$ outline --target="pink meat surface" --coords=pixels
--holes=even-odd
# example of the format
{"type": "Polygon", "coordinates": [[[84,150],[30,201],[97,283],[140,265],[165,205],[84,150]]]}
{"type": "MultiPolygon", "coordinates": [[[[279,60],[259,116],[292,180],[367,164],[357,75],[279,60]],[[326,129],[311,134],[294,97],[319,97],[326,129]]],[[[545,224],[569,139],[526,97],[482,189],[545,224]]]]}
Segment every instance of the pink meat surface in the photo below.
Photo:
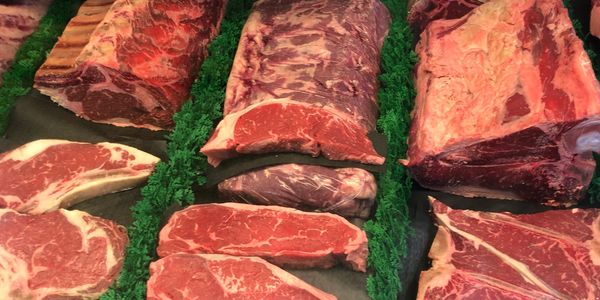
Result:
{"type": "Polygon", "coordinates": [[[474,8],[490,0],[416,0],[411,2],[408,16],[408,20],[413,30],[416,35],[420,34],[427,26],[432,21],[440,19],[458,19],[471,12],[474,8]]]}
{"type": "Polygon", "coordinates": [[[318,300],[333,300],[335,297],[311,286],[287,272],[257,257],[239,257],[215,254],[173,254],[152,263],[150,267],[151,276],[148,282],[148,300],[184,299],[189,300],[215,300],[219,299],[262,300],[295,299],[318,300]]]}
{"type": "Polygon", "coordinates": [[[20,212],[38,214],[69,206],[96,196],[129,189],[143,183],[153,170],[158,158],[129,146],[109,143],[90,144],[60,140],[38,140],[24,145],[16,149],[0,154],[0,208],[10,208],[20,212]]]}
{"type": "Polygon", "coordinates": [[[590,18],[590,33],[595,36],[595,37],[600,38],[600,0],[592,0],[592,8],[590,18]]]}
{"type": "Polygon", "coordinates": [[[574,31],[566,9],[560,0],[498,0],[485,3],[460,19],[433,21],[422,34],[417,50],[420,60],[416,73],[417,98],[409,141],[408,161],[404,161],[420,184],[427,187],[467,196],[479,196],[537,201],[552,205],[572,205],[582,198],[592,178],[595,163],[590,152],[600,148],[600,87],[595,77],[588,57],[574,31]]]}
{"type": "Polygon", "coordinates": [[[46,62],[36,74],[35,85],[42,93],[51,96],[54,101],[85,119],[122,126],[133,126],[154,129],[169,129],[173,127],[172,115],[179,110],[189,95],[190,88],[207,53],[208,44],[218,33],[226,4],[226,0],[191,0],[179,1],[157,0],[123,0],[109,1],[87,0],[76,17],[72,20],[46,62]],[[82,31],[91,35],[81,40],[82,31]],[[71,54],[72,60],[63,59],[71,54]],[[104,11],[96,9],[104,6],[104,11]]]}
{"type": "Polygon", "coordinates": [[[322,155],[329,159],[358,161],[370,164],[383,164],[384,158],[377,154],[366,134],[374,129],[378,114],[377,96],[380,50],[389,27],[390,17],[386,7],[378,0],[318,0],[296,1],[261,0],[255,2],[254,8],[243,30],[227,88],[224,109],[225,116],[210,140],[201,150],[215,167],[223,160],[245,153],[298,152],[315,156],[322,155]]]}
{"type": "Polygon", "coordinates": [[[232,203],[212,204],[194,205],[175,213],[160,233],[157,253],[161,258],[177,253],[211,253],[241,256],[256,256],[261,257],[277,265],[306,268],[314,267],[329,268],[339,261],[345,263],[355,270],[365,272],[368,252],[366,233],[341,217],[326,213],[311,213],[275,206],[261,206],[232,203]]]}
{"type": "Polygon", "coordinates": [[[100,297],[109,287],[116,278],[122,266],[128,240],[125,228],[110,221],[95,217],[83,212],[60,210],[40,215],[29,215],[21,214],[9,209],[0,209],[0,299],[95,299],[100,297]]]}
{"type": "Polygon", "coordinates": [[[432,268],[422,273],[420,281],[418,299],[587,299],[591,300],[600,298],[600,209],[553,210],[534,214],[520,214],[481,212],[465,210],[453,210],[435,199],[431,199],[433,209],[439,228],[431,249],[429,255],[433,261],[432,268]]]}

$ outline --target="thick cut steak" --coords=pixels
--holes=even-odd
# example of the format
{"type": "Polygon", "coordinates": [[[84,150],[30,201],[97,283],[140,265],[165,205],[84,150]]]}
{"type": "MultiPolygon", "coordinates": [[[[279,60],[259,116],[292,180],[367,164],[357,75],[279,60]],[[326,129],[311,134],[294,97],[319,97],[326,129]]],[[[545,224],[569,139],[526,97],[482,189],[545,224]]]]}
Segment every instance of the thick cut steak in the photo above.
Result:
{"type": "Polygon", "coordinates": [[[149,154],[125,145],[109,143],[90,144],[60,140],[38,140],[24,145],[14,150],[0,154],[0,208],[10,208],[20,212],[37,214],[71,206],[79,202],[101,195],[120,191],[132,188],[144,182],[154,168],[159,159],[149,154]]]}
{"type": "Polygon", "coordinates": [[[96,299],[106,291],[117,276],[123,263],[125,247],[128,241],[125,228],[114,223],[79,211],[60,210],[40,215],[31,215],[21,214],[9,209],[0,209],[0,299],[96,299]]]}
{"type": "Polygon", "coordinates": [[[45,15],[47,8],[51,0],[20,0],[16,1],[0,1],[0,86],[3,80],[2,75],[10,66],[22,42],[31,34],[35,31],[41,18],[45,15]]]}
{"type": "Polygon", "coordinates": [[[340,216],[326,213],[311,213],[275,206],[261,206],[232,203],[214,204],[194,205],[175,213],[160,233],[157,253],[161,258],[176,253],[212,253],[242,256],[258,256],[278,265],[297,267],[316,267],[329,268],[339,261],[346,263],[355,270],[365,272],[368,251],[366,233],[340,216]]]}
{"type": "Polygon", "coordinates": [[[334,160],[350,160],[373,164],[383,164],[384,158],[377,154],[366,134],[374,129],[378,114],[377,95],[380,51],[390,23],[389,12],[379,0],[261,0],[255,2],[254,9],[244,27],[226,90],[224,118],[209,141],[201,150],[215,167],[221,161],[242,153],[299,152],[316,156],[321,155],[334,160]]]}
{"type": "Polygon", "coordinates": [[[414,33],[417,35],[423,31],[431,21],[439,19],[457,19],[462,17],[481,4],[490,1],[488,0],[416,0],[411,2],[408,16],[408,20],[414,33]]]}
{"type": "Polygon", "coordinates": [[[420,278],[418,299],[587,299],[592,300],[600,298],[600,209],[553,210],[541,213],[517,215],[508,213],[497,213],[462,210],[453,210],[437,200],[430,199],[439,228],[429,254],[433,261],[432,268],[422,273],[420,278]]]}
{"type": "Polygon", "coordinates": [[[595,37],[600,38],[600,0],[592,0],[592,8],[590,18],[590,33],[595,36],[595,37]]]}
{"type": "Polygon", "coordinates": [[[150,270],[151,276],[147,284],[148,288],[147,300],[173,300],[177,299],[196,300],[219,300],[223,299],[258,300],[296,299],[317,300],[332,300],[337,298],[308,284],[289,273],[257,257],[239,257],[216,254],[173,254],[150,264],[150,270]]]}
{"type": "Polygon", "coordinates": [[[417,50],[420,60],[417,70],[417,95],[409,141],[408,161],[404,161],[420,184],[427,187],[467,196],[479,196],[537,201],[552,205],[569,205],[577,202],[584,194],[591,180],[595,165],[590,151],[600,149],[600,87],[595,77],[588,57],[574,31],[566,9],[560,0],[499,0],[485,3],[461,19],[433,21],[422,34],[417,50]]]}
{"type": "Polygon", "coordinates": [[[192,0],[178,1],[156,0],[88,0],[81,8],[78,14],[70,23],[46,62],[36,74],[35,87],[62,106],[89,120],[121,126],[145,127],[151,129],[172,128],[172,116],[188,97],[190,87],[207,52],[208,44],[218,32],[227,0],[192,0]]]}
{"type": "Polygon", "coordinates": [[[271,205],[277,205],[305,210],[317,210],[334,213],[348,217],[355,217],[368,218],[377,192],[377,186],[375,178],[372,174],[362,169],[350,168],[333,169],[324,167],[308,165],[285,164],[246,173],[223,181],[218,187],[224,199],[229,199],[256,204],[271,205]]]}

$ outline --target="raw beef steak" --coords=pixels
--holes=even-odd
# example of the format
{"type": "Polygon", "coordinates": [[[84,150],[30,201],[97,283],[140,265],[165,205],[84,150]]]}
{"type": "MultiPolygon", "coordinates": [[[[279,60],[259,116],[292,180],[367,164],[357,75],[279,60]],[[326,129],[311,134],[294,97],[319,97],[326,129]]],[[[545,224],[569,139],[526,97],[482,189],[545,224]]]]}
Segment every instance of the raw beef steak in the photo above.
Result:
{"type": "Polygon", "coordinates": [[[70,206],[82,201],[101,195],[120,191],[132,188],[144,182],[154,168],[159,159],[149,154],[125,145],[108,143],[91,144],[58,140],[36,140],[11,151],[0,154],[0,208],[10,208],[23,213],[38,214],[70,206]]]}
{"type": "Polygon", "coordinates": [[[289,273],[257,257],[239,257],[215,254],[173,254],[150,264],[150,270],[151,276],[147,284],[148,288],[147,299],[152,300],[182,299],[191,300],[242,299],[246,300],[311,299],[333,300],[337,298],[306,283],[289,273]]]}
{"type": "Polygon", "coordinates": [[[428,256],[433,260],[431,269],[421,273],[417,299],[585,299],[593,300],[600,298],[600,210],[594,209],[553,210],[541,213],[518,215],[507,213],[496,213],[461,210],[453,210],[437,200],[431,199],[434,213],[439,225],[439,229],[428,256]]]}
{"type": "Polygon", "coordinates": [[[285,164],[246,173],[223,181],[218,187],[224,199],[233,199],[244,202],[267,205],[278,205],[306,210],[319,210],[338,214],[342,216],[368,218],[377,193],[377,186],[374,175],[364,170],[356,168],[349,168],[333,169],[324,167],[308,165],[285,164]]]}
{"type": "Polygon", "coordinates": [[[100,0],[88,0],[72,20],[35,78],[35,87],[62,106],[89,120],[121,126],[133,126],[154,129],[167,129],[173,127],[172,116],[188,97],[190,87],[207,52],[208,45],[218,32],[227,0],[191,0],[179,1],[157,0],[118,0],[114,1],[100,0]]]}
{"type": "Polygon", "coordinates": [[[590,33],[595,36],[595,37],[600,38],[600,0],[592,0],[592,7],[590,19],[590,33]]]}
{"type": "Polygon", "coordinates": [[[47,8],[51,0],[17,0],[13,1],[0,1],[0,86],[3,80],[2,75],[10,66],[22,42],[31,34],[35,31],[41,18],[45,15],[47,8]]]}
{"type": "Polygon", "coordinates": [[[409,9],[408,20],[414,33],[417,35],[423,31],[431,21],[439,19],[457,19],[462,17],[471,11],[476,7],[490,0],[414,0],[409,9]]]}
{"type": "Polygon", "coordinates": [[[0,299],[96,299],[106,291],[117,276],[123,263],[125,247],[128,241],[125,228],[107,220],[92,216],[80,211],[60,210],[40,215],[31,215],[21,214],[9,209],[0,209],[0,299]]]}
{"type": "Polygon", "coordinates": [[[380,50],[389,27],[390,17],[386,7],[378,0],[261,0],[255,2],[254,8],[244,28],[227,87],[223,120],[218,126],[210,140],[201,150],[208,157],[211,164],[216,166],[223,160],[245,153],[286,152],[299,152],[316,156],[321,155],[332,160],[350,160],[373,164],[382,164],[384,160],[374,149],[366,134],[374,129],[378,114],[377,96],[380,50]]]}
{"type": "Polygon", "coordinates": [[[258,256],[264,258],[277,265],[296,267],[316,267],[329,268],[340,260],[355,270],[365,272],[368,251],[366,233],[341,217],[326,213],[311,213],[275,206],[260,206],[232,203],[214,204],[194,205],[175,213],[160,233],[157,253],[161,258],[176,253],[214,253],[241,256],[258,256]]]}
{"type": "Polygon", "coordinates": [[[568,205],[576,203],[584,194],[591,180],[595,164],[590,151],[600,149],[600,87],[595,77],[588,57],[574,31],[566,9],[560,0],[498,0],[483,4],[461,19],[453,20],[437,20],[431,23],[423,33],[417,49],[420,60],[417,70],[417,95],[409,141],[408,164],[414,177],[423,186],[466,196],[479,196],[537,201],[552,205],[568,205]]]}

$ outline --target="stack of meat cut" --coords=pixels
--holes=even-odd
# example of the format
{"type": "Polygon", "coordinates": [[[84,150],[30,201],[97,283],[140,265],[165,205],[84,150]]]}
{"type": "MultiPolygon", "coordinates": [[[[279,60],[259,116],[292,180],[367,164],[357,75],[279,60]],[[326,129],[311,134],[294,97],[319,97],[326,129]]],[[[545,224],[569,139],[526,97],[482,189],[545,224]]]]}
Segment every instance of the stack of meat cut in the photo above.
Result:
{"type": "MultiPolygon", "coordinates": [[[[404,161],[417,181],[423,186],[461,195],[536,201],[550,205],[573,205],[584,197],[593,175],[595,164],[591,152],[600,149],[600,87],[592,69],[590,60],[574,30],[567,11],[560,0],[494,0],[482,4],[458,19],[442,19],[431,21],[421,34],[417,50],[420,59],[416,72],[417,95],[409,141],[408,160],[404,161]]],[[[437,1],[442,3],[463,1],[437,1]]]]}
{"type": "Polygon", "coordinates": [[[13,1],[0,1],[0,86],[3,80],[2,75],[10,66],[20,46],[27,37],[35,31],[41,18],[45,15],[47,7],[52,0],[17,0],[13,1]]]}
{"type": "MultiPolygon", "coordinates": [[[[294,152],[324,157],[333,160],[344,160],[380,165],[385,161],[376,151],[366,134],[374,130],[378,114],[377,94],[380,51],[390,23],[390,14],[380,0],[355,0],[342,2],[330,0],[288,1],[265,0],[256,2],[242,34],[227,87],[223,119],[208,142],[201,150],[216,167],[221,161],[245,154],[284,152],[294,152]]],[[[334,169],[318,166],[287,164],[260,169],[228,179],[219,185],[219,190],[228,197],[252,203],[282,205],[304,209],[328,211],[351,217],[368,217],[376,194],[375,176],[365,170],[353,168],[334,169]]]]}
{"type": "Polygon", "coordinates": [[[42,67],[38,71],[35,78],[35,87],[62,106],[89,120],[121,126],[132,126],[153,129],[170,129],[173,125],[172,116],[188,98],[191,85],[207,52],[208,44],[218,33],[226,4],[225,0],[206,1],[202,0],[168,1],[130,0],[88,0],[81,7],[76,17],[72,19],[42,67]]]}

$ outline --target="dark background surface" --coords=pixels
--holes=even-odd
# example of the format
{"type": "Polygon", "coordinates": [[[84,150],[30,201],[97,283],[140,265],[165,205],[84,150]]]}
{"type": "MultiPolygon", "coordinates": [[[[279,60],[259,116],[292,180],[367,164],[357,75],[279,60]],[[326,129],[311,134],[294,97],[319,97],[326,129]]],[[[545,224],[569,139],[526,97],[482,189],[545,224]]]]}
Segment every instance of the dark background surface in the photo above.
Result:
{"type": "MultiPolygon", "coordinates": [[[[0,152],[12,149],[30,141],[49,138],[88,142],[113,142],[126,144],[155,155],[166,160],[166,132],[154,132],[142,129],[122,128],[94,123],[83,120],[52,102],[48,97],[41,95],[35,90],[28,95],[19,99],[14,112],[5,138],[0,139],[0,152]]],[[[457,209],[469,209],[489,211],[509,211],[515,213],[533,213],[550,209],[537,204],[514,201],[477,198],[467,198],[425,190],[416,185],[409,203],[409,210],[412,221],[412,233],[408,242],[408,254],[402,261],[402,270],[401,275],[404,286],[398,299],[415,299],[420,271],[428,268],[430,264],[427,253],[437,230],[429,211],[428,196],[432,196],[457,209]]],[[[336,267],[329,270],[287,270],[309,283],[342,299],[368,299],[365,287],[367,275],[352,271],[342,267],[336,267]]],[[[95,198],[78,204],[71,208],[85,211],[94,215],[109,219],[126,226],[132,223],[130,207],[141,198],[139,187],[131,190],[95,198]]],[[[590,1],[572,0],[577,15],[586,33],[589,26],[590,1]]],[[[198,203],[219,201],[214,189],[205,190],[197,189],[198,203]]],[[[592,39],[592,44],[597,53],[600,53],[600,40],[592,39]]],[[[174,206],[165,216],[165,221],[171,213],[181,207],[174,206]]],[[[354,220],[354,224],[361,225],[362,221],[354,220]]]]}

